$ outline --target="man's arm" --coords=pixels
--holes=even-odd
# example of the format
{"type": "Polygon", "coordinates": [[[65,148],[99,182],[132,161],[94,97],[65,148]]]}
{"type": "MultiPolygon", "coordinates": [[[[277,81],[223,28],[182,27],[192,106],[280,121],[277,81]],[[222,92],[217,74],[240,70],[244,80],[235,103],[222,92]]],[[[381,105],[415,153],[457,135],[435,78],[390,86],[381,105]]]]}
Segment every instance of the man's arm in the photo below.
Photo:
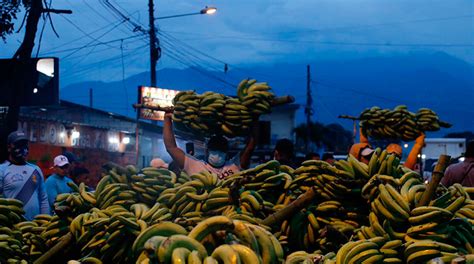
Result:
{"type": "Polygon", "coordinates": [[[169,154],[179,167],[181,169],[185,168],[184,167],[185,159],[185,155],[184,151],[179,148],[178,147],[176,143],[175,135],[173,131],[172,118],[172,113],[166,113],[164,119],[163,134],[163,138],[166,149],[169,154]]]}
{"type": "Polygon", "coordinates": [[[39,197],[40,206],[40,210],[41,214],[51,214],[51,210],[49,204],[48,197],[46,191],[45,183],[43,175],[40,169],[38,167],[38,169],[40,173],[40,186],[38,195],[39,197]]]}
{"type": "Polygon", "coordinates": [[[415,143],[407,158],[407,159],[404,164],[404,166],[410,169],[413,169],[418,160],[418,156],[421,152],[422,147],[423,149],[424,143],[425,135],[423,132],[421,135],[416,138],[415,143]]]}
{"type": "Polygon", "coordinates": [[[453,175],[449,166],[448,166],[445,172],[443,177],[441,179],[441,184],[447,187],[451,186],[453,184],[452,181],[453,175]]]}
{"type": "Polygon", "coordinates": [[[364,135],[362,127],[360,127],[359,130],[360,143],[367,143],[368,145],[369,141],[368,138],[364,135]]]}
{"type": "Polygon", "coordinates": [[[54,185],[52,184],[51,184],[53,179],[49,179],[49,182],[48,179],[45,183],[45,186],[49,203],[50,207],[52,208],[54,204],[55,200],[57,196],[57,191],[54,185]]]}
{"type": "Polygon", "coordinates": [[[256,144],[256,139],[258,135],[258,120],[255,120],[252,125],[252,130],[245,147],[241,153],[240,154],[240,167],[243,169],[248,169],[250,165],[250,159],[255,148],[256,144]]]}

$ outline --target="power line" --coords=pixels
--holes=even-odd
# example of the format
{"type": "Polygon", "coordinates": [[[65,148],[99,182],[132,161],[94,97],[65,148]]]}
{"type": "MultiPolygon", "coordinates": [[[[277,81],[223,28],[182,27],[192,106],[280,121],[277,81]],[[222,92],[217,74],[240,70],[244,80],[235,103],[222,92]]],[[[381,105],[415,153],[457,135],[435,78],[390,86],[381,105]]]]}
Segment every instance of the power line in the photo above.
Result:
{"type": "Polygon", "coordinates": [[[110,43],[117,42],[123,40],[127,40],[135,38],[141,37],[141,35],[135,35],[128,37],[115,39],[99,43],[92,44],[88,44],[78,47],[71,48],[62,50],[49,52],[43,53],[43,55],[48,54],[60,53],[83,49],[84,48],[98,46],[110,43]]]}
{"type": "MultiPolygon", "coordinates": [[[[58,48],[61,48],[65,46],[75,42],[79,40],[83,40],[84,38],[85,37],[81,36],[77,38],[62,44],[55,47],[49,49],[42,53],[47,53],[56,52],[54,51],[58,48]]],[[[87,34],[91,35],[103,30],[109,27],[114,26],[114,24],[109,24],[97,29],[87,33],[87,34]]],[[[119,22],[122,23],[123,23],[123,21],[119,22]]]]}

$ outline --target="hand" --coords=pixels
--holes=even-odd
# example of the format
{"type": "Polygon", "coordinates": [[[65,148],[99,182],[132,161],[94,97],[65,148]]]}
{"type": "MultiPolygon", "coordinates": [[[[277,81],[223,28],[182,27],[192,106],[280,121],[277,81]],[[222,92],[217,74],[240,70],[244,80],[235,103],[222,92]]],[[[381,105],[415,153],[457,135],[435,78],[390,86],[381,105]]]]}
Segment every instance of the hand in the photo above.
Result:
{"type": "Polygon", "coordinates": [[[171,119],[173,115],[173,112],[165,112],[164,118],[167,119],[169,119],[167,118],[171,119]]]}
{"type": "Polygon", "coordinates": [[[422,133],[416,138],[415,142],[416,144],[424,146],[425,141],[425,137],[426,137],[424,133],[422,133]]]}

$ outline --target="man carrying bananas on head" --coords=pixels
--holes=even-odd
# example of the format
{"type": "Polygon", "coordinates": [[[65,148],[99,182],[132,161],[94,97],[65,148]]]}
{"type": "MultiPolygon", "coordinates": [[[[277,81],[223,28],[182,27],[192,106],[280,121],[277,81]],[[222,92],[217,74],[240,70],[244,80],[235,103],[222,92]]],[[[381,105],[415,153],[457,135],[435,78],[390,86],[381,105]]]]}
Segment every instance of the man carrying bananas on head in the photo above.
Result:
{"type": "Polygon", "coordinates": [[[206,161],[199,160],[194,157],[187,154],[177,146],[172,123],[172,113],[166,113],[164,118],[163,137],[166,149],[176,164],[189,175],[192,175],[204,171],[208,171],[217,175],[219,179],[223,179],[238,172],[242,169],[248,168],[250,164],[250,158],[255,147],[256,141],[257,125],[253,126],[252,132],[248,139],[244,150],[234,157],[230,159],[228,152],[228,142],[226,138],[222,136],[212,136],[207,143],[206,156],[206,161]]]}

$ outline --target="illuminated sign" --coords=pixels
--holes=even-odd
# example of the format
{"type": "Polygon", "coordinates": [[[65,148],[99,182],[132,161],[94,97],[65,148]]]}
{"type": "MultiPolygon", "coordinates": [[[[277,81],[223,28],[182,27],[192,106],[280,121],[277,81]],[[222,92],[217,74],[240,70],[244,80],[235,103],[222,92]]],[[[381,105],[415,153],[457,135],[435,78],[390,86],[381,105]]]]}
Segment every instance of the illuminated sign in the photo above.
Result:
{"type": "MultiPolygon", "coordinates": [[[[142,86],[139,89],[139,103],[147,106],[151,106],[158,107],[156,106],[166,107],[173,106],[172,100],[179,91],[175,90],[165,89],[152,87],[142,86]]],[[[140,111],[140,118],[152,120],[164,120],[164,112],[160,111],[156,111],[148,109],[143,109],[143,107],[140,111]]]]}

